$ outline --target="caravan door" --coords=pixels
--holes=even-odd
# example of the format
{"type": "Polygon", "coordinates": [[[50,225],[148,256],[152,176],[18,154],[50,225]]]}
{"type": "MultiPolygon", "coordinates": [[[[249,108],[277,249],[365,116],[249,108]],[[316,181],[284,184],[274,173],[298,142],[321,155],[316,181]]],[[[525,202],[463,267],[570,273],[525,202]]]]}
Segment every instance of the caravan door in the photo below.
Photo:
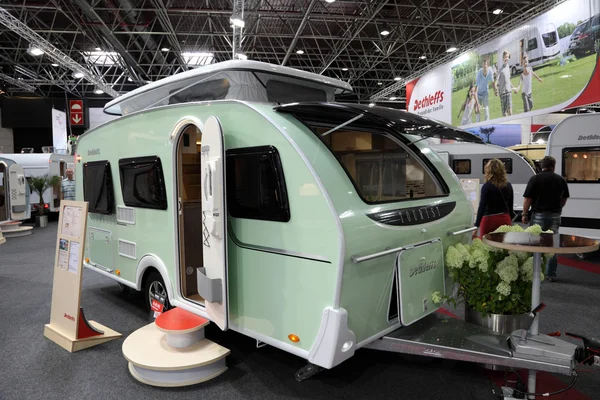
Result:
{"type": "Polygon", "coordinates": [[[8,170],[9,174],[8,185],[9,192],[10,216],[11,220],[22,220],[27,218],[28,207],[27,200],[27,185],[25,175],[22,167],[16,164],[10,165],[8,170]]]}
{"type": "Polygon", "coordinates": [[[203,128],[201,143],[202,228],[203,267],[198,270],[198,292],[204,298],[206,310],[211,320],[223,330],[228,329],[227,256],[226,220],[227,216],[225,192],[225,160],[223,135],[220,121],[215,117],[209,117],[203,128]]]}

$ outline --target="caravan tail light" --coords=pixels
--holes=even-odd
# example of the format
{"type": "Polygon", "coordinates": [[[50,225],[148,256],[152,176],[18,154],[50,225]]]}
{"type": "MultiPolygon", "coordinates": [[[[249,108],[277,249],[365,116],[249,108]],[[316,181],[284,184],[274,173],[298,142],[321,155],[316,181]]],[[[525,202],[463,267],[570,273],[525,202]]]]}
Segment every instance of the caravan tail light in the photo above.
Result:
{"type": "Polygon", "coordinates": [[[289,340],[295,343],[297,343],[301,340],[300,339],[297,335],[293,334],[289,334],[288,337],[289,340]]]}
{"type": "Polygon", "coordinates": [[[49,204],[45,203],[44,205],[44,209],[48,209],[49,208],[49,204]]]}
{"type": "Polygon", "coordinates": [[[582,34],[577,38],[580,39],[584,39],[590,36],[587,34],[582,34]]]}

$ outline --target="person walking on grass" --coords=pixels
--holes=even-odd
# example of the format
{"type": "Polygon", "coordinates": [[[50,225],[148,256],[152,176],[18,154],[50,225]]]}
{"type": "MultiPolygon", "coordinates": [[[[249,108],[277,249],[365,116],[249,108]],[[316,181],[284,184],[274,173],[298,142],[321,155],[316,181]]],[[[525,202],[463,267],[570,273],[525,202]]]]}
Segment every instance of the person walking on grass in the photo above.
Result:
{"type": "Polygon", "coordinates": [[[503,50],[503,63],[498,72],[497,82],[497,86],[495,89],[495,95],[500,97],[501,109],[503,117],[512,115],[512,92],[517,89],[513,87],[510,80],[511,74],[511,70],[509,65],[510,53],[508,50],[503,50]]]}
{"type": "MultiPolygon", "coordinates": [[[[522,223],[527,224],[529,219],[529,225],[539,224],[544,232],[549,229],[554,233],[558,233],[561,220],[561,214],[569,196],[569,190],[566,180],[561,176],[554,172],[556,161],[552,156],[545,156],[541,162],[542,172],[530,178],[524,193],[523,210],[522,223]],[[528,214],[531,207],[531,218],[528,218],[528,214]]],[[[548,261],[546,271],[546,279],[550,281],[554,281],[556,277],[557,267],[557,258],[555,254],[548,261]]]]}
{"type": "Polygon", "coordinates": [[[479,120],[480,107],[476,93],[476,89],[474,85],[471,84],[467,93],[465,101],[462,105],[460,109],[458,114],[458,118],[460,118],[460,114],[464,111],[463,117],[461,121],[461,125],[466,125],[472,123],[472,117],[473,113],[478,114],[477,120],[479,120]]]}
{"type": "MultiPolygon", "coordinates": [[[[483,112],[485,121],[490,120],[489,105],[489,85],[491,82],[496,92],[496,83],[494,77],[494,71],[489,65],[489,58],[484,58],[482,68],[479,69],[476,75],[476,81],[475,83],[477,96],[481,111],[483,112]]],[[[481,112],[476,115],[476,121],[480,123],[480,118],[481,112]]]]}
{"type": "Polygon", "coordinates": [[[532,110],[533,106],[532,93],[532,76],[536,78],[541,84],[543,81],[533,70],[528,63],[528,57],[526,54],[523,58],[523,63],[524,69],[520,77],[520,81],[518,86],[515,90],[515,94],[518,92],[522,84],[522,96],[523,102],[524,112],[528,112],[532,110]]]}

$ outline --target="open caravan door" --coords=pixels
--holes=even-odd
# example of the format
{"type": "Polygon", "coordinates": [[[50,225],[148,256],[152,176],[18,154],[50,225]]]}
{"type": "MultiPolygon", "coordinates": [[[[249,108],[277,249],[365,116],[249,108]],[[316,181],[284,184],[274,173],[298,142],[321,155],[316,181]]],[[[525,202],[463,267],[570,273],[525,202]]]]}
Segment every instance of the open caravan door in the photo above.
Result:
{"type": "Polygon", "coordinates": [[[22,220],[28,218],[28,211],[27,192],[28,188],[24,172],[21,166],[15,164],[9,165],[8,173],[9,177],[8,182],[8,188],[10,191],[9,195],[10,213],[10,219],[15,220],[22,220]]]}
{"type": "Polygon", "coordinates": [[[225,193],[225,160],[222,127],[217,117],[209,117],[202,130],[201,151],[202,225],[203,267],[198,269],[198,293],[204,298],[206,310],[211,320],[223,330],[228,329],[227,256],[226,220],[227,216],[225,193]]]}

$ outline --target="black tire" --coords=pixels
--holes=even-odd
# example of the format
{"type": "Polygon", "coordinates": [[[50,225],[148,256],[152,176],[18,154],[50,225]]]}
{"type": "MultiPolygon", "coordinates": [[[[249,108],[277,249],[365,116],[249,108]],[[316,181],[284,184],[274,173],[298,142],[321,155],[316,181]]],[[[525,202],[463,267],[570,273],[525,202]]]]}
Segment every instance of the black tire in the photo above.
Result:
{"type": "Polygon", "coordinates": [[[152,271],[148,276],[144,284],[144,288],[143,293],[145,301],[146,307],[150,312],[151,308],[151,297],[156,298],[157,295],[163,301],[164,307],[163,311],[167,311],[170,307],[170,303],[168,297],[168,293],[166,289],[166,286],[162,277],[157,271],[152,271]]]}

